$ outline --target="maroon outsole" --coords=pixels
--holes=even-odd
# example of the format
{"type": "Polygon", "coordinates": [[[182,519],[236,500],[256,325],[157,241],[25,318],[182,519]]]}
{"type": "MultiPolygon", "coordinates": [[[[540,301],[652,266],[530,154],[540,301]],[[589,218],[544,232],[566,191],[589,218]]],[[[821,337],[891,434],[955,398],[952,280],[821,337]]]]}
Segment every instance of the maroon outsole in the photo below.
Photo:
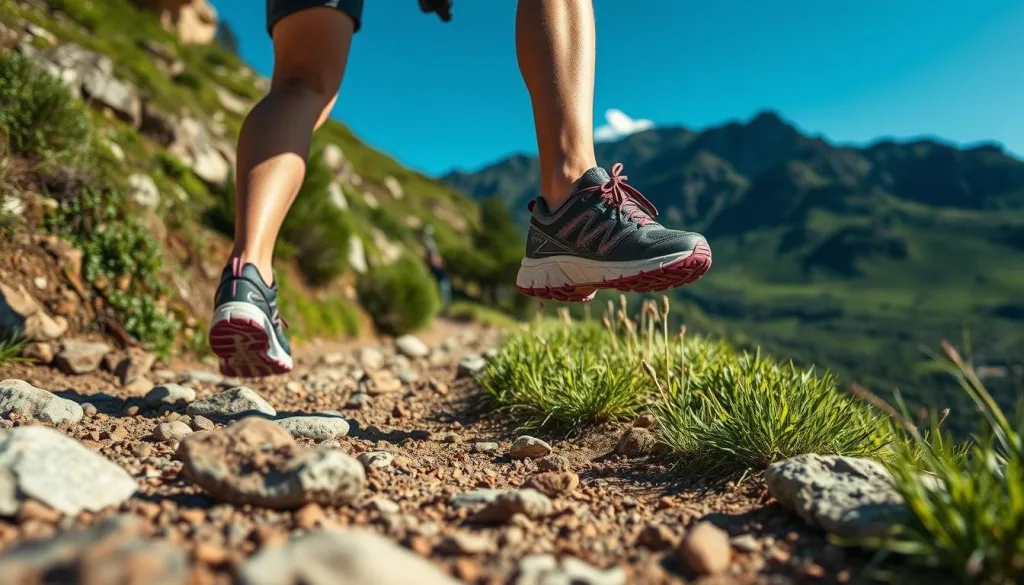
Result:
{"type": "Polygon", "coordinates": [[[223,375],[233,377],[264,377],[290,372],[291,368],[286,363],[270,358],[267,353],[270,347],[269,333],[256,320],[232,317],[216,323],[211,329],[209,337],[210,345],[214,353],[220,357],[220,370],[223,375]]]}
{"type": "Polygon", "coordinates": [[[679,287],[695,282],[707,273],[711,266],[712,256],[710,247],[705,241],[695,247],[691,255],[687,257],[653,270],[622,278],[595,283],[550,288],[546,287],[533,288],[517,287],[521,293],[539,298],[570,302],[587,302],[593,299],[596,294],[596,289],[613,289],[632,292],[657,292],[679,287]]]}

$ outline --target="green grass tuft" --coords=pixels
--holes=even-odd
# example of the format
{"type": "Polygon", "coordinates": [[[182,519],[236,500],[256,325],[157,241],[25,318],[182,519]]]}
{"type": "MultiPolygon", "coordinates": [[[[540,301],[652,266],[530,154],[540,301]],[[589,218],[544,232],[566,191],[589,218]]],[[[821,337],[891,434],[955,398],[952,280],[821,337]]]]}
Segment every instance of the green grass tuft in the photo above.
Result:
{"type": "Polygon", "coordinates": [[[21,356],[22,352],[29,343],[26,339],[13,335],[8,335],[4,336],[0,336],[0,366],[22,361],[26,361],[21,356]]]}
{"type": "Polygon", "coordinates": [[[913,561],[956,576],[959,582],[998,585],[1011,585],[1024,573],[1024,405],[1019,405],[1016,418],[1006,417],[972,369],[951,346],[945,345],[946,352],[956,377],[981,414],[981,429],[967,450],[960,446],[934,422],[930,433],[922,435],[900,415],[909,439],[898,448],[889,463],[897,487],[911,511],[911,520],[896,527],[888,539],[865,543],[907,556],[913,561]]]}
{"type": "Polygon", "coordinates": [[[58,79],[19,53],[9,52],[0,55],[0,117],[0,140],[4,140],[8,149],[14,154],[26,156],[61,159],[72,158],[88,151],[92,129],[90,118],[85,108],[58,79]]]}
{"type": "Polygon", "coordinates": [[[595,321],[573,322],[564,310],[558,323],[545,322],[510,338],[480,381],[499,408],[522,419],[527,426],[574,426],[629,419],[644,411],[653,411],[660,419],[661,439],[673,457],[699,464],[714,474],[722,476],[762,470],[771,463],[806,452],[870,457],[881,452],[889,438],[885,424],[873,410],[839,391],[832,376],[779,363],[759,355],[737,352],[725,343],[694,336],[669,335],[667,300],[660,309],[654,302],[645,303],[636,319],[627,316],[626,307],[610,305],[599,326],[595,321]]]}

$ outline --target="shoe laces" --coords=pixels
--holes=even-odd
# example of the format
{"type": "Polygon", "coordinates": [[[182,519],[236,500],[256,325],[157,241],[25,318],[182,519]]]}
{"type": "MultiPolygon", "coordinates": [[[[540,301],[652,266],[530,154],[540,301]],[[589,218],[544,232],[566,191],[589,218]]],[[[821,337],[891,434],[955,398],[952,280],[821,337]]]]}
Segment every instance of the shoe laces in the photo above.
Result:
{"type": "Polygon", "coordinates": [[[658,215],[658,211],[650,201],[636,189],[626,182],[629,177],[622,175],[623,163],[614,163],[610,179],[599,185],[585,188],[579,191],[585,193],[599,193],[610,204],[617,208],[629,219],[635,222],[641,227],[654,222],[653,218],[658,215]]]}

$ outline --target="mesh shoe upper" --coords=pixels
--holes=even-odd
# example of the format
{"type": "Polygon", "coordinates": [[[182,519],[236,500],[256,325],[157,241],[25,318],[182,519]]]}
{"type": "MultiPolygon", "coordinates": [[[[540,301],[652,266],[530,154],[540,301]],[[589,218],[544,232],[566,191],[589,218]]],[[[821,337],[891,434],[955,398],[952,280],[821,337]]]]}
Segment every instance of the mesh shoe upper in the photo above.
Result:
{"type": "Polygon", "coordinates": [[[666,229],[655,221],[657,212],[653,205],[637,191],[625,182],[626,177],[620,175],[622,165],[616,163],[611,176],[602,168],[596,167],[586,172],[579,181],[577,190],[557,211],[551,212],[542,198],[533,201],[533,213],[527,240],[527,257],[533,259],[569,255],[607,262],[625,262],[652,259],[692,250],[705,238],[697,233],[666,229]]]}
{"type": "Polygon", "coordinates": [[[275,337],[286,352],[291,353],[290,347],[284,331],[285,321],[279,316],[277,301],[278,291],[276,283],[267,287],[257,268],[249,262],[241,266],[239,261],[235,260],[223,270],[220,284],[215,294],[214,305],[218,307],[229,302],[243,302],[251,304],[259,308],[268,318],[273,325],[275,337]]]}

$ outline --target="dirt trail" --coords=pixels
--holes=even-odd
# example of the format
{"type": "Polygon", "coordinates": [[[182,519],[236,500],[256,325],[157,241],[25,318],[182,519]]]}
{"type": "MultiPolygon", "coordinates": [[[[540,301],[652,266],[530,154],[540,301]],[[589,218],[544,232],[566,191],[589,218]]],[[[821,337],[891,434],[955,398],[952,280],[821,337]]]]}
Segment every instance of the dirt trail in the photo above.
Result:
{"type": "MultiPolygon", "coordinates": [[[[187,413],[185,404],[153,408],[123,389],[114,375],[103,371],[71,376],[47,366],[17,364],[0,367],[0,379],[19,379],[88,406],[80,423],[59,425],[59,430],[127,470],[137,480],[138,492],[116,508],[66,517],[39,505],[25,506],[16,518],[0,519],[0,554],[28,540],[46,540],[109,516],[124,515],[140,518],[147,539],[166,541],[187,551],[189,583],[233,583],[250,556],[322,526],[358,526],[381,533],[465,583],[567,583],[596,585],[620,583],[731,583],[848,582],[851,557],[772,504],[758,478],[734,486],[709,488],[683,470],[611,454],[625,427],[605,427],[585,435],[549,440],[556,457],[513,459],[509,452],[520,433],[482,407],[479,391],[471,377],[457,375],[463,356],[482,353],[498,344],[499,333],[472,325],[441,321],[419,337],[432,349],[427,358],[397,358],[394,341],[308,344],[296,350],[297,366],[294,374],[273,379],[220,381],[209,365],[185,361],[156,366],[148,375],[155,382],[176,381],[195,390],[199,401],[238,383],[251,388],[277,410],[277,419],[292,413],[340,411],[351,425],[347,435],[327,442],[354,456],[370,452],[386,452],[367,464],[365,487],[353,503],[339,506],[306,505],[292,512],[223,503],[192,482],[175,456],[179,437],[167,436],[174,420],[199,430],[211,421],[187,413]],[[495,494],[474,489],[517,489],[528,483],[551,494],[549,513],[530,518],[527,512],[485,525],[470,520],[484,505],[461,493],[492,500],[495,494]],[[699,576],[680,548],[680,539],[704,519],[726,530],[732,542],[724,551],[728,568],[715,576],[699,576]],[[376,379],[376,388],[359,409],[352,408],[351,396],[360,388],[357,369],[376,379]],[[554,570],[555,560],[573,557],[587,565],[565,564],[554,570]]],[[[13,414],[0,428],[40,423],[13,414]]],[[[330,580],[309,583],[346,582],[338,573],[330,580]]],[[[323,442],[299,438],[300,447],[323,442]]],[[[700,551],[702,542],[686,544],[700,551]]]]}

